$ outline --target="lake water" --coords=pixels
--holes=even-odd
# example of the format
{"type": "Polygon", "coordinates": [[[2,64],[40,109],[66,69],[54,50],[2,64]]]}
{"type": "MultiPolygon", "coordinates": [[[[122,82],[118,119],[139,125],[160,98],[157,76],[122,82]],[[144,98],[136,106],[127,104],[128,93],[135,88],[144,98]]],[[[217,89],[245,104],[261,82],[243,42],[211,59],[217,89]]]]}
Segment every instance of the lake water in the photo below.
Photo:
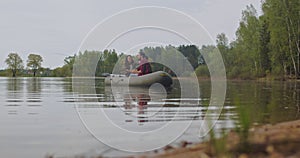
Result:
{"type": "MultiPolygon", "coordinates": [[[[81,91],[73,90],[72,79],[68,78],[0,78],[0,157],[29,157],[34,158],[49,155],[60,157],[72,157],[78,155],[93,156],[97,155],[112,156],[130,155],[135,154],[115,150],[97,139],[108,138],[110,142],[123,146],[130,146],[129,142],[136,138],[132,136],[120,137],[117,132],[103,126],[104,122],[97,117],[104,113],[114,125],[131,132],[142,132],[155,131],[163,127],[171,121],[179,124],[185,125],[191,122],[190,126],[175,140],[171,144],[176,146],[182,141],[198,142],[208,138],[198,137],[199,127],[205,116],[207,109],[214,109],[214,106],[208,106],[210,99],[211,85],[209,81],[199,81],[200,96],[196,98],[181,98],[180,89],[176,81],[173,89],[167,90],[162,89],[158,91],[140,88],[130,89],[130,93],[122,93],[122,87],[114,94],[111,89],[103,84],[103,79],[96,80],[94,89],[85,84],[87,79],[76,80],[83,83],[81,89],[89,89],[81,91]],[[180,106],[180,101],[184,101],[185,104],[180,106]]],[[[214,129],[218,133],[239,127],[239,109],[246,109],[251,124],[258,125],[299,119],[299,112],[300,86],[299,82],[266,82],[244,81],[228,81],[226,98],[221,117],[212,113],[210,117],[218,121],[214,129]]],[[[155,139],[143,145],[148,146],[164,143],[165,139],[155,139]]],[[[166,140],[170,136],[179,131],[174,131],[166,134],[166,140]]]]}

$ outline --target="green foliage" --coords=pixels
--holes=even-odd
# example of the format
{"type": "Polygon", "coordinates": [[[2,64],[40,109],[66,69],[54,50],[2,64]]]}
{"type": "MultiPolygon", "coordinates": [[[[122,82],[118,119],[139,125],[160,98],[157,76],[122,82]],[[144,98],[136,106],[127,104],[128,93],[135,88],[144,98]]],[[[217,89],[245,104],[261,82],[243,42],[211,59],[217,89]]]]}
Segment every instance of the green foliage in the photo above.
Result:
{"type": "Polygon", "coordinates": [[[65,57],[64,61],[65,63],[63,67],[61,67],[54,69],[51,75],[51,76],[58,77],[71,77],[73,72],[73,66],[75,62],[76,55],[71,56],[65,57]]]}
{"type": "Polygon", "coordinates": [[[260,35],[259,40],[260,45],[259,46],[259,50],[261,61],[261,70],[264,75],[266,75],[268,74],[266,73],[271,71],[271,66],[269,54],[270,50],[269,46],[270,38],[270,30],[269,32],[268,27],[269,27],[267,21],[264,16],[261,16],[259,20],[260,20],[260,25],[261,29],[259,31],[260,35]]]}
{"type": "Polygon", "coordinates": [[[197,67],[199,64],[200,51],[199,50],[197,47],[198,46],[192,45],[180,45],[177,49],[185,56],[190,63],[194,69],[197,68],[197,67]]]}
{"type": "Polygon", "coordinates": [[[203,57],[200,53],[200,51],[197,46],[193,45],[180,45],[179,47],[175,47],[170,45],[163,47],[145,47],[143,50],[145,53],[149,58],[150,62],[152,62],[151,66],[154,71],[159,71],[159,70],[168,72],[169,73],[174,76],[188,76],[200,65],[205,64],[203,57]],[[174,71],[176,71],[176,75],[175,73],[174,71]]]}
{"type": "Polygon", "coordinates": [[[96,68],[97,68],[97,64],[99,60],[102,56],[100,51],[87,51],[87,50],[82,53],[81,51],[77,56],[76,56],[74,65],[73,66],[73,76],[86,76],[90,77],[95,76],[96,68]]]}
{"type": "Polygon", "coordinates": [[[97,76],[101,76],[102,73],[112,73],[113,69],[119,58],[115,50],[104,50],[103,52],[99,51],[89,51],[87,50],[82,53],[83,52],[79,52],[77,55],[71,56],[69,56],[64,59],[65,63],[64,67],[56,68],[53,72],[53,76],[67,77],[76,76],[90,76],[88,77],[97,76]]]}
{"type": "Polygon", "coordinates": [[[27,67],[32,70],[34,78],[36,75],[37,71],[41,68],[41,64],[43,61],[42,57],[40,55],[34,54],[29,54],[27,62],[27,67]]]}
{"type": "Polygon", "coordinates": [[[300,26],[300,2],[297,0],[266,0],[263,6],[264,15],[268,21],[269,25],[268,29],[270,32],[270,48],[271,46],[270,54],[272,67],[276,68],[277,72],[281,72],[283,71],[285,75],[293,75],[297,77],[299,74],[299,60],[300,46],[299,48],[300,32],[299,30],[300,26]]]}
{"type": "Polygon", "coordinates": [[[70,73],[69,75],[69,70],[67,66],[62,66],[64,67],[59,67],[54,69],[51,74],[51,76],[56,77],[70,77],[71,75],[70,73]]]}
{"type": "Polygon", "coordinates": [[[119,70],[115,70],[113,69],[117,67],[115,66],[118,61],[119,58],[115,50],[104,50],[104,52],[99,54],[100,56],[97,67],[96,72],[96,76],[101,76],[102,73],[112,73],[113,71],[118,72],[121,70],[117,69],[119,70]]]}
{"type": "Polygon", "coordinates": [[[162,47],[145,47],[143,50],[148,57],[149,57],[151,62],[152,62],[151,65],[153,71],[158,71],[166,69],[165,66],[160,63],[156,62],[159,61],[161,56],[163,52],[165,52],[164,48],[162,47]]]}
{"type": "Polygon", "coordinates": [[[7,76],[9,72],[6,70],[0,70],[0,76],[3,77],[7,76]]]}
{"type": "Polygon", "coordinates": [[[196,75],[200,77],[208,77],[206,78],[210,77],[210,74],[207,66],[205,65],[201,65],[197,67],[195,71],[196,75]]]}
{"type": "MultiPolygon", "coordinates": [[[[242,13],[242,17],[238,28],[236,32],[237,39],[228,44],[228,39],[224,33],[218,34],[216,40],[218,49],[222,55],[226,69],[227,77],[231,78],[252,79],[263,77],[282,78],[287,77],[298,78],[300,69],[300,22],[300,0],[265,0],[262,5],[263,13],[265,13],[258,18],[255,8],[251,5],[246,7],[246,8],[242,13]]],[[[208,46],[203,46],[200,50],[201,54],[207,54],[212,57],[215,53],[214,46],[208,46]]],[[[198,71],[203,71],[203,66],[200,66],[198,71]]],[[[198,75],[205,74],[206,73],[198,73],[198,75]]]]}
{"type": "Polygon", "coordinates": [[[23,61],[20,56],[16,53],[10,53],[5,61],[8,66],[8,69],[10,69],[13,75],[11,76],[16,77],[16,75],[18,71],[23,69],[24,68],[23,61]]]}
{"type": "Polygon", "coordinates": [[[258,32],[260,25],[259,27],[259,22],[257,17],[256,16],[256,11],[252,5],[246,7],[248,8],[242,12],[242,21],[240,22],[240,26],[238,30],[237,31],[237,43],[235,48],[242,57],[244,56],[248,59],[242,61],[246,63],[247,69],[246,71],[250,72],[254,76],[258,76],[258,75],[261,71],[261,63],[259,51],[259,32],[258,32]]]}
{"type": "MultiPolygon", "coordinates": [[[[77,53],[79,55],[70,56],[65,58],[65,65],[61,67],[54,69],[51,76],[60,77],[68,77],[73,75],[78,76],[102,76],[103,73],[122,73],[122,69],[124,64],[124,60],[126,55],[122,54],[118,55],[115,50],[104,50],[103,52],[99,51],[89,51],[85,50],[87,51],[77,53]]],[[[183,53],[179,52],[177,48],[172,46],[168,46],[164,47],[145,47],[143,51],[149,58],[150,63],[154,61],[158,63],[151,63],[153,71],[157,71],[162,70],[174,75],[169,66],[170,64],[172,68],[178,70],[179,74],[176,75],[187,75],[191,72],[186,72],[185,67],[182,63],[188,63],[189,58],[184,58],[183,53]],[[163,65],[159,63],[165,63],[163,65]],[[182,60],[187,60],[186,62],[182,60]]],[[[182,44],[181,48],[183,52],[187,55],[189,54],[185,50],[190,51],[197,48],[194,46],[183,46],[182,44]]],[[[194,52],[200,52],[198,50],[194,52]]],[[[197,61],[198,65],[198,63],[198,56],[197,61]]],[[[137,59],[134,60],[137,61],[137,59]]]]}
{"type": "Polygon", "coordinates": [[[237,107],[239,117],[238,115],[239,122],[236,128],[236,130],[239,135],[240,139],[239,146],[239,150],[243,152],[249,152],[249,143],[248,139],[249,135],[249,130],[251,126],[252,121],[251,121],[250,117],[250,112],[254,110],[250,110],[249,108],[251,108],[251,105],[245,105],[241,104],[240,100],[238,99],[236,99],[237,102],[235,103],[237,107]]]}

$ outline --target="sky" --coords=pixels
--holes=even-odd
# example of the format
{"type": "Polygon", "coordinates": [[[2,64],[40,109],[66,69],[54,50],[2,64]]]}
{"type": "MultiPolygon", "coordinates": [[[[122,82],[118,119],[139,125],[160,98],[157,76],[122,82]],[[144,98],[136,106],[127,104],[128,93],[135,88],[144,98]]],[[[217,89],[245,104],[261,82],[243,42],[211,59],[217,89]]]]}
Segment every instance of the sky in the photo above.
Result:
{"type": "MultiPolygon", "coordinates": [[[[28,54],[32,53],[41,55],[44,60],[41,66],[53,69],[64,64],[64,57],[76,54],[82,48],[82,44],[86,38],[100,23],[121,11],[136,7],[153,6],[170,8],[177,11],[182,12],[198,21],[208,33],[211,38],[211,44],[214,44],[217,34],[221,33],[225,33],[231,42],[235,37],[235,32],[239,25],[239,21],[241,17],[242,10],[246,9],[246,6],[252,4],[261,15],[261,0],[165,0],[112,0],[108,1],[100,0],[63,0],[1,0],[0,3],[0,69],[6,68],[5,60],[8,54],[12,52],[17,52],[26,64],[28,54]]],[[[141,39],[147,37],[151,38],[158,37],[162,34],[156,30],[152,31],[147,30],[142,30],[137,34],[133,33],[129,33],[128,37],[136,39],[141,39]]],[[[176,45],[182,42],[176,36],[165,33],[164,38],[168,38],[169,44],[176,45]]],[[[128,38],[119,40],[119,44],[115,45],[115,47],[125,48],[131,41],[128,38]]],[[[179,22],[177,27],[182,27],[182,30],[192,32],[194,29],[179,22]]],[[[118,25],[129,23],[126,19],[119,19],[118,25]]],[[[113,32],[118,26],[110,28],[109,32],[113,32]]],[[[164,20],[161,16],[156,16],[157,20],[164,20]]],[[[145,15],[140,14],[140,19],[145,15]]],[[[104,34],[100,37],[105,38],[104,34]]],[[[148,45],[141,44],[143,47],[148,45]]],[[[174,21],[178,19],[170,19],[174,21]]]]}

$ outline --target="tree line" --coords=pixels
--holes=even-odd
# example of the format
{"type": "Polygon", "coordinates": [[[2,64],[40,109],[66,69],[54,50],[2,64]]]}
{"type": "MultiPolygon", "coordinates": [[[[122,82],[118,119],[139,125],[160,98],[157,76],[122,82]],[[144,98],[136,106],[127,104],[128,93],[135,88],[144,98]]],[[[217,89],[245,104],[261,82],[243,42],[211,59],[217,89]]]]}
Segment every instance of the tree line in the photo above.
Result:
{"type": "MultiPolygon", "coordinates": [[[[17,75],[17,73],[22,73],[24,70],[24,64],[22,58],[17,54],[19,53],[10,53],[5,61],[6,65],[7,63],[8,68],[11,72],[13,77],[16,77],[17,75]]],[[[28,74],[28,73],[32,73],[34,77],[37,75],[38,70],[39,70],[42,68],[41,65],[43,61],[43,59],[40,55],[36,54],[29,54],[28,57],[26,67],[27,65],[27,70],[30,70],[25,72],[28,74]]]]}
{"type": "MultiPolygon", "coordinates": [[[[83,52],[80,52],[76,55],[67,57],[65,59],[65,65],[62,67],[54,69],[53,72],[54,76],[68,77],[75,76],[94,76],[99,77],[104,76],[111,73],[121,74],[124,70],[124,65],[127,54],[122,53],[118,53],[114,50],[94,51],[89,51],[87,50],[83,52]]],[[[199,65],[198,58],[201,59],[201,55],[198,48],[194,45],[182,45],[177,47],[171,46],[151,47],[146,47],[140,50],[144,52],[148,57],[152,67],[153,71],[163,70],[167,71],[165,66],[161,64],[154,63],[153,61],[158,61],[163,64],[164,56],[171,54],[174,59],[177,60],[181,58],[181,56],[176,56],[177,52],[181,51],[186,58],[193,66],[195,69],[199,65]]],[[[177,65],[178,69],[182,68],[182,65],[177,65]]],[[[137,58],[133,55],[134,60],[137,62],[137,58]]],[[[185,72],[181,69],[181,73],[185,72]]],[[[137,52],[132,54],[137,54],[137,52]]],[[[174,60],[171,61],[174,62],[174,60]]]]}
{"type": "MultiPolygon", "coordinates": [[[[226,68],[228,78],[234,78],[253,79],[262,77],[281,78],[299,78],[300,70],[300,46],[299,48],[300,40],[300,0],[265,0],[262,4],[262,9],[263,13],[261,16],[257,16],[257,10],[251,5],[247,6],[245,10],[242,13],[242,17],[240,21],[239,26],[236,32],[237,39],[229,43],[227,38],[224,33],[219,34],[216,39],[217,45],[215,46],[222,54],[226,68]]],[[[203,46],[202,49],[211,49],[213,53],[214,46],[203,46]]]]}
{"type": "MultiPolygon", "coordinates": [[[[5,76],[11,76],[16,77],[17,75],[22,76],[28,76],[29,70],[33,76],[63,77],[82,76],[89,75],[89,77],[92,72],[97,77],[103,76],[108,73],[121,73],[125,60],[126,55],[122,53],[118,53],[114,50],[92,51],[86,50],[75,55],[64,57],[64,64],[62,67],[58,67],[52,70],[48,68],[43,68],[42,65],[43,59],[40,55],[32,54],[28,55],[27,65],[27,69],[24,69],[23,61],[20,56],[16,53],[10,53],[5,61],[8,67],[7,68],[5,76]],[[77,69],[73,71],[75,66],[77,69]]],[[[149,58],[150,62],[154,61],[165,62],[161,60],[166,59],[166,56],[173,56],[172,62],[175,60],[180,61],[182,57],[178,55],[179,50],[191,64],[194,69],[199,65],[199,61],[205,61],[200,57],[202,57],[198,48],[194,45],[183,45],[176,47],[170,45],[163,47],[146,47],[140,51],[145,52],[149,58]]],[[[166,71],[166,67],[160,64],[152,63],[152,67],[154,71],[162,70],[166,71]]],[[[182,73],[184,72],[182,65],[178,64],[176,68],[182,73]]]]}

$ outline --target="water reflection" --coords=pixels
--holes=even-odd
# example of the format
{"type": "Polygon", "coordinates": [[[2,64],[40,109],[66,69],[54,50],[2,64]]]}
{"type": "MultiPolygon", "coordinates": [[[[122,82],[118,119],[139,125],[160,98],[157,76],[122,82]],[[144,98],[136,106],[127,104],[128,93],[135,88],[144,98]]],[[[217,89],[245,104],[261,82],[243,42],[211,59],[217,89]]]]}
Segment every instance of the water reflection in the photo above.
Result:
{"type": "MultiPolygon", "coordinates": [[[[72,96],[72,93],[64,92],[63,85],[70,84],[62,78],[0,78],[0,100],[1,104],[0,109],[0,157],[8,157],[12,158],[17,157],[45,157],[48,153],[50,154],[55,153],[55,157],[64,157],[81,153],[94,148],[102,148],[99,144],[86,130],[83,126],[73,106],[61,102],[64,98],[72,96]]],[[[69,89],[68,91],[73,91],[69,89]]]]}
{"type": "Polygon", "coordinates": [[[34,115],[39,114],[39,113],[37,108],[41,106],[42,106],[42,100],[41,96],[42,92],[41,82],[42,82],[40,78],[7,78],[6,87],[7,90],[6,95],[6,106],[10,107],[8,110],[8,114],[11,114],[16,115],[21,112],[23,113],[26,111],[28,115],[34,115]],[[29,107],[29,109],[24,109],[24,105],[29,107]]]}
{"type": "Polygon", "coordinates": [[[7,106],[21,106],[21,104],[23,101],[23,88],[24,84],[23,80],[22,80],[18,78],[8,78],[7,81],[6,87],[7,91],[7,95],[6,100],[7,106]]]}
{"type": "MultiPolygon", "coordinates": [[[[129,115],[135,117],[137,117],[137,122],[141,123],[146,122],[147,122],[148,115],[147,117],[147,111],[148,103],[151,99],[149,95],[144,93],[137,93],[133,94],[124,94],[124,110],[125,115],[129,115]],[[132,110],[133,112],[136,107],[137,114],[133,114],[132,112],[132,110]],[[134,104],[135,101],[138,104],[134,104]]],[[[131,118],[124,121],[127,122],[132,122],[131,118]]],[[[143,124],[138,124],[141,125],[143,124]]]]}
{"type": "MultiPolygon", "coordinates": [[[[105,109],[106,114],[111,120],[113,122],[117,125],[127,130],[140,131],[146,130],[140,125],[145,125],[145,123],[155,119],[158,114],[164,110],[165,100],[167,96],[167,92],[161,91],[155,87],[149,88],[133,87],[129,87],[129,89],[122,87],[114,87],[112,90],[110,86],[106,86],[105,89],[106,94],[114,94],[112,102],[116,101],[115,110],[109,109],[105,109]],[[114,116],[117,114],[119,117],[114,116]],[[128,122],[125,125],[124,122],[128,122]]],[[[149,124],[153,130],[159,127],[160,125],[149,124]]]]}
{"type": "Polygon", "coordinates": [[[19,78],[7,78],[7,86],[6,84],[7,90],[8,92],[15,93],[20,92],[21,89],[23,89],[23,80],[19,78]]]}
{"type": "Polygon", "coordinates": [[[27,92],[30,93],[40,94],[41,90],[41,78],[27,78],[26,81],[27,81],[26,84],[27,88],[27,92]]]}
{"type": "MultiPolygon", "coordinates": [[[[217,127],[224,129],[229,129],[239,124],[239,111],[236,107],[244,107],[249,112],[251,124],[260,124],[281,122],[283,121],[299,119],[300,83],[298,82],[276,82],[234,81],[228,82],[228,89],[224,108],[220,118],[211,114],[212,119],[219,119],[217,127]]],[[[138,97],[124,96],[124,111],[127,113],[132,113],[134,107],[136,112],[140,111],[141,115],[136,114],[136,117],[140,115],[140,120],[145,120],[145,122],[161,122],[173,120],[180,121],[191,119],[198,120],[202,120],[207,110],[210,100],[210,93],[211,85],[209,81],[201,81],[200,84],[201,95],[199,101],[200,111],[192,108],[196,106],[189,102],[189,98],[180,98],[180,89],[175,88],[168,92],[166,99],[153,99],[151,98],[140,104],[146,103],[146,106],[138,106],[137,99],[131,99],[138,97]],[[175,108],[180,106],[180,101],[185,99],[187,99],[184,105],[180,107],[180,111],[178,117],[174,118],[174,114],[179,111],[175,108]],[[156,117],[144,117],[149,115],[149,112],[156,107],[158,107],[155,111],[156,117]],[[167,109],[161,109],[161,107],[170,107],[167,109]]],[[[110,90],[102,91],[103,95],[108,96],[106,99],[113,101],[110,90]]],[[[139,95],[148,94],[150,93],[144,90],[144,92],[139,95]]],[[[133,120],[128,119],[127,122],[132,122],[133,120]]],[[[214,109],[214,105],[208,108],[214,109]]],[[[133,89],[130,93],[134,93],[133,89]]]]}
{"type": "Polygon", "coordinates": [[[24,95],[23,91],[24,83],[22,79],[14,78],[7,78],[6,83],[6,97],[5,104],[7,107],[7,114],[10,115],[18,115],[20,112],[20,106],[22,106],[24,101],[24,95]]]}
{"type": "Polygon", "coordinates": [[[41,79],[39,78],[28,78],[26,81],[26,90],[27,88],[26,96],[27,94],[26,102],[28,103],[27,106],[35,107],[38,106],[42,106],[41,93],[42,90],[41,85],[41,79]]]}
{"type": "MultiPolygon", "coordinates": [[[[251,81],[245,82],[238,81],[234,82],[230,82],[229,85],[230,90],[227,93],[228,102],[227,103],[228,106],[239,107],[244,107],[249,112],[250,116],[250,121],[256,124],[275,123],[284,121],[291,120],[299,119],[299,111],[300,87],[299,82],[294,81],[288,82],[259,82],[251,81]]],[[[238,111],[235,112],[238,113],[238,111]]]]}
{"type": "MultiPolygon", "coordinates": [[[[64,102],[76,103],[78,111],[81,117],[87,120],[91,120],[94,117],[103,115],[102,110],[104,111],[107,118],[117,126],[128,131],[143,132],[157,130],[172,121],[181,121],[202,120],[205,112],[207,108],[201,106],[202,99],[198,98],[180,98],[180,90],[177,86],[167,90],[159,85],[154,85],[148,88],[136,87],[112,87],[103,85],[103,80],[94,80],[84,79],[85,82],[80,81],[83,79],[75,79],[76,87],[75,91],[76,95],[74,98],[67,98],[64,102]]],[[[100,118],[94,121],[102,125],[100,118]]],[[[88,127],[93,126],[96,124],[88,125],[88,127]]]]}
{"type": "MultiPolygon", "coordinates": [[[[174,144],[179,143],[183,140],[191,142],[202,141],[197,136],[200,126],[208,108],[214,110],[214,106],[208,107],[210,100],[211,85],[209,81],[200,81],[200,98],[180,98],[180,88],[176,87],[176,81],[173,89],[162,91],[158,86],[151,89],[133,88],[125,90],[121,87],[116,91],[116,95],[114,95],[111,88],[104,86],[103,79],[80,79],[76,80],[61,78],[0,78],[0,99],[1,103],[0,110],[0,157],[43,157],[48,153],[56,153],[60,156],[63,157],[80,153],[93,151],[106,150],[108,147],[94,139],[91,135],[84,127],[76,111],[90,119],[89,127],[97,126],[102,122],[96,118],[102,114],[101,109],[112,120],[114,124],[124,129],[137,132],[143,132],[151,130],[156,130],[171,121],[182,123],[193,120],[192,124],[183,135],[174,142],[174,144]],[[73,90],[73,86],[74,82],[78,83],[78,89],[73,90]]],[[[219,131],[234,129],[239,123],[239,107],[245,108],[249,113],[251,124],[256,124],[275,123],[290,120],[299,119],[300,86],[300,82],[266,82],[244,81],[229,81],[227,85],[228,87],[224,108],[220,117],[216,116],[212,112],[209,116],[213,119],[219,119],[214,130],[219,131]]],[[[99,130],[107,135],[104,135],[119,143],[126,143],[132,138],[119,138],[110,131],[105,128],[99,130]]],[[[115,150],[110,150],[103,156],[110,156],[115,154],[115,150]]]]}

